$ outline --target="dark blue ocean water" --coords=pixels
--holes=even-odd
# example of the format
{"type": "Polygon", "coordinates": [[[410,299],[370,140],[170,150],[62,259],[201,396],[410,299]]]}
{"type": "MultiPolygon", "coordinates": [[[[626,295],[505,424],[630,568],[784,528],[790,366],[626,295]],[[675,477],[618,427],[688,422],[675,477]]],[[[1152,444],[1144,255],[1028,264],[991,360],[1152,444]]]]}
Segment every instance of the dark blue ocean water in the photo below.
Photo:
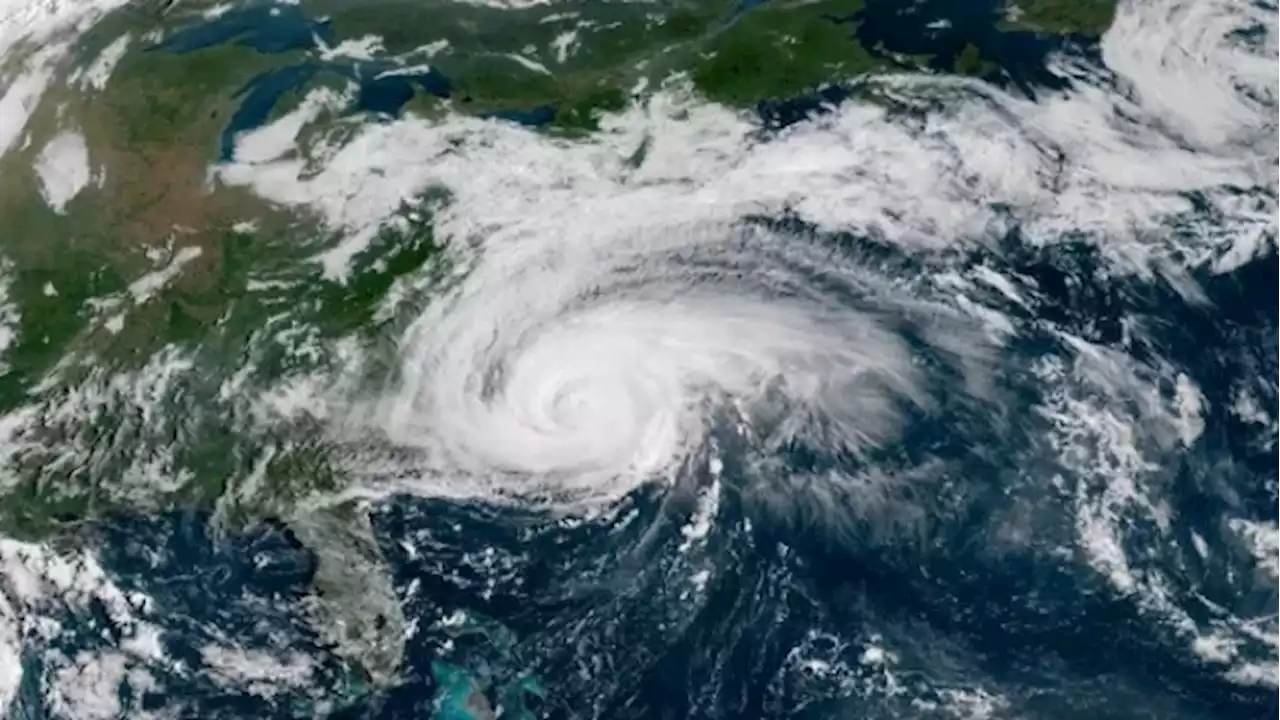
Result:
{"type": "MultiPolygon", "coordinates": [[[[954,0],[922,0],[908,4],[891,0],[869,0],[859,9],[846,15],[827,15],[825,21],[847,26],[852,37],[873,56],[894,65],[899,63],[895,56],[927,57],[926,68],[941,73],[951,73],[957,59],[967,46],[973,46],[990,69],[981,75],[985,81],[1034,97],[1037,91],[1060,89],[1066,85],[1065,79],[1047,69],[1046,60],[1051,53],[1097,57],[1096,42],[1087,37],[1004,30],[998,27],[1007,3],[988,0],[961,2],[954,0]]],[[[801,121],[845,101],[856,93],[855,85],[835,84],[800,97],[774,99],[760,103],[758,111],[767,128],[778,129],[801,121]]]]}
{"type": "Polygon", "coordinates": [[[930,57],[929,67],[940,72],[950,71],[966,45],[975,46],[982,58],[991,63],[993,70],[988,79],[1009,84],[1028,92],[1034,87],[1061,87],[1064,81],[1046,69],[1046,57],[1053,52],[1089,52],[1092,45],[1088,38],[1065,35],[1051,35],[1032,32],[1000,30],[998,24],[1005,12],[1006,3],[995,0],[974,0],[970,2],[951,0],[924,0],[907,5],[889,0],[873,0],[852,15],[835,20],[850,22],[852,32],[862,45],[873,53],[886,57],[891,53],[930,57]]]}
{"type": "MultiPolygon", "coordinates": [[[[774,479],[740,463],[733,433],[719,434],[725,461],[720,507],[704,544],[681,550],[691,505],[656,488],[639,489],[609,518],[569,525],[538,513],[409,497],[393,498],[369,509],[372,527],[411,625],[400,680],[394,687],[368,690],[361,669],[340,661],[306,622],[305,602],[316,561],[283,524],[273,522],[215,539],[207,514],[181,513],[159,518],[119,517],[92,532],[104,565],[122,586],[148,594],[169,656],[186,662],[185,672],[156,667],[161,686],[137,691],[134,708],[179,704],[201,718],[292,717],[328,697],[340,718],[471,717],[462,710],[477,690],[510,718],[928,718],[928,702],[947,702],[946,689],[980,685],[1006,696],[1017,718],[1073,719],[1267,718],[1278,709],[1274,691],[1235,684],[1189,651],[1186,641],[1074,554],[1052,551],[1072,537],[1070,512],[1033,480],[1060,469],[1038,439],[1047,429],[1030,407],[1047,392],[1019,361],[1067,350],[1039,327],[1048,322],[1107,345],[1120,343],[1120,320],[1145,322],[1142,346],[1174,363],[1201,386],[1210,406],[1203,437],[1170,470],[1164,490],[1178,533],[1196,532],[1218,549],[1232,546],[1223,515],[1276,521],[1275,453],[1232,413],[1226,380],[1254,373],[1276,376],[1277,301],[1273,283],[1280,265],[1274,252],[1226,275],[1198,277],[1209,303],[1189,305],[1163,280],[1107,277],[1097,251],[1085,245],[1029,248],[1013,234],[1004,248],[976,252],[966,259],[1027,279],[1029,308],[1009,308],[1022,330],[1007,352],[1001,412],[974,403],[942,359],[931,360],[938,408],[914,418],[901,442],[858,462],[815,447],[789,447],[771,468],[784,474],[864,462],[905,472],[932,467],[874,515],[851,512],[838,535],[804,514],[780,515],[762,508],[754,492],[774,479]],[[266,700],[210,683],[196,648],[225,641],[274,653],[294,648],[320,660],[312,692],[266,700]],[[1006,520],[1027,513],[1035,534],[1011,544],[998,539],[1006,520]],[[872,644],[896,653],[891,677],[861,658],[872,644]],[[435,625],[450,615],[467,619],[448,628],[435,625]],[[689,580],[705,572],[704,593],[689,580]]],[[[1197,607],[1190,589],[1242,616],[1275,613],[1276,592],[1234,572],[1232,562],[1191,564],[1177,548],[1144,547],[1139,533],[1128,550],[1171,577],[1196,576],[1173,591],[1180,606],[1197,607]]],[[[930,269],[891,248],[857,238],[836,239],[844,248],[904,276],[930,269]]],[[[102,612],[71,621],[64,649],[111,645],[119,639],[102,612]]]]}
{"type": "MultiPolygon", "coordinates": [[[[1197,614],[1204,598],[1244,617],[1275,615],[1277,591],[1238,570],[1249,565],[1222,518],[1277,519],[1275,450],[1264,434],[1231,412],[1235,380],[1277,376],[1278,259],[1274,251],[1224,275],[1194,274],[1206,298],[1191,303],[1163,278],[1113,277],[1096,249],[1086,243],[1034,247],[1014,232],[992,247],[929,262],[861,237],[819,238],[906,282],[941,268],[986,266],[1006,277],[1021,277],[1026,306],[983,298],[1015,321],[1018,333],[1005,352],[998,407],[964,394],[958,370],[917,343],[939,405],[913,417],[902,440],[865,459],[838,457],[820,447],[791,446],[770,464],[747,463],[731,432],[717,434],[725,455],[720,507],[704,543],[681,551],[690,504],[657,488],[638,489],[611,517],[575,524],[512,509],[407,497],[392,498],[369,509],[370,523],[410,625],[399,683],[370,690],[361,669],[341,660],[317,635],[306,610],[317,560],[280,521],[217,537],[204,513],[112,518],[90,532],[108,571],[121,585],[150,595],[166,651],[187,668],[153,668],[159,686],[126,690],[128,707],[181,706],[187,718],[307,717],[319,698],[332,702],[334,718],[460,718],[476,687],[509,718],[937,718],[954,689],[982,686],[1009,699],[1009,717],[1053,720],[1261,718],[1277,714],[1275,691],[1235,684],[1191,652],[1185,638],[1090,566],[1075,547],[1070,506],[1046,492],[1045,478],[1064,471],[1042,439],[1049,429],[1032,408],[1051,391],[1028,368],[1034,358],[1071,355],[1053,330],[1068,332],[1147,362],[1158,358],[1192,378],[1206,397],[1205,429],[1190,451],[1171,456],[1160,487],[1177,545],[1138,525],[1126,537],[1129,558],[1173,579],[1173,601],[1197,614]],[[763,506],[758,489],[803,471],[857,468],[858,462],[920,475],[874,513],[850,508],[838,534],[808,513],[779,514],[763,506]],[[197,649],[226,641],[267,652],[295,649],[319,660],[314,687],[270,699],[212,682],[197,649]],[[1211,561],[1185,552],[1192,532],[1224,551],[1211,561]],[[865,661],[866,648],[880,645],[896,655],[890,669],[865,661]],[[465,617],[459,625],[438,626],[444,617],[465,617]],[[1027,527],[1027,534],[1008,538],[1008,527],[1027,527]]],[[[998,63],[1004,84],[1032,92],[1044,84],[1043,55],[1065,43],[1089,53],[1085,41],[995,32],[995,3],[927,1],[910,6],[871,0],[851,27],[865,46],[906,53],[931,52],[944,68],[967,42],[998,63]]],[[[263,122],[281,95],[332,71],[361,82],[357,109],[394,115],[417,90],[445,96],[451,87],[442,75],[379,77],[383,69],[308,62],[269,72],[247,84],[224,141],[263,122]]],[[[245,10],[171,36],[163,49],[178,53],[231,41],[265,52],[305,49],[328,29],[300,13],[245,10]]],[[[111,647],[122,636],[99,607],[69,616],[57,649],[111,647]]],[[[784,125],[846,98],[850,89],[832,88],[812,98],[783,99],[760,108],[774,125],[784,125]]],[[[759,219],[808,242],[814,231],[793,220],[759,219]]],[[[23,688],[30,717],[43,717],[35,681],[23,688]]],[[[537,125],[550,109],[500,117],[537,125]]],[[[909,344],[923,331],[905,320],[897,329],[909,344]]]]}
{"type": "MultiPolygon", "coordinates": [[[[929,57],[928,67],[946,73],[966,45],[973,45],[993,69],[986,79],[1032,94],[1035,87],[1059,87],[1066,81],[1045,69],[1045,60],[1050,52],[1093,53],[1089,38],[1001,30],[996,26],[1003,13],[1003,4],[992,0],[962,3],[955,0],[929,0],[906,6],[890,0],[874,0],[848,16],[828,16],[825,21],[849,26],[851,36],[878,58],[892,60],[893,53],[929,57]]],[[[281,96],[305,88],[319,75],[330,73],[356,81],[360,89],[351,111],[395,117],[417,92],[448,98],[455,91],[451,80],[435,69],[419,73],[386,74],[398,66],[383,62],[337,60],[325,63],[307,62],[266,72],[238,91],[242,103],[223,132],[220,159],[232,160],[236,135],[263,125],[281,96]]],[[[166,38],[156,49],[183,54],[223,44],[237,44],[267,54],[316,50],[335,41],[331,23],[315,19],[296,5],[251,5],[183,29],[166,38]]],[[[851,97],[853,89],[839,84],[803,96],[762,102],[758,111],[768,127],[790,125],[851,97]]],[[[514,108],[490,112],[488,116],[536,128],[554,121],[557,106],[550,104],[531,109],[514,108]]],[[[750,0],[729,14],[727,23],[767,0],[750,0]]]]}

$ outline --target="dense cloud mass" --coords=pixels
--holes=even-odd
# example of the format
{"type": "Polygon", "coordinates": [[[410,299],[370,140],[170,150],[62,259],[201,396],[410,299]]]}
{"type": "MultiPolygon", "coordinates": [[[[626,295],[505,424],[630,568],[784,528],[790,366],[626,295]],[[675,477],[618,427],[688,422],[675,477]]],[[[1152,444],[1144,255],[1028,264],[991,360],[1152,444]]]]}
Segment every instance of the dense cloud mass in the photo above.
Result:
{"type": "MultiPolygon", "coordinates": [[[[283,117],[235,137],[236,153],[209,168],[209,179],[315,218],[341,240],[310,259],[337,288],[353,282],[352,263],[414,206],[444,248],[450,271],[430,277],[431,300],[406,323],[386,322],[376,349],[341,339],[332,364],[242,403],[256,433],[304,431],[340,484],[298,495],[287,530],[227,539],[190,517],[100,532],[112,548],[66,558],[37,543],[0,542],[0,707],[19,696],[19,656],[47,646],[64,614],[103,603],[121,648],[47,655],[52,714],[83,718],[71,687],[88,677],[165,688],[174,650],[154,638],[194,633],[202,643],[182,681],[210,696],[247,683],[254,703],[340,681],[339,662],[270,652],[258,631],[194,628],[178,576],[188,552],[215,566],[227,609],[274,607],[265,623],[319,654],[327,612],[301,589],[316,570],[294,540],[384,563],[340,587],[369,597],[408,686],[450,687],[438,658],[457,653],[494,672],[487,702],[517,704],[526,674],[543,678],[550,717],[809,717],[1090,717],[1107,712],[1195,718],[1257,710],[1276,681],[1275,304],[1252,296],[1276,266],[1276,6],[1265,1],[1137,0],[1123,3],[1096,56],[1065,46],[1047,65],[1061,88],[1008,89],[970,78],[902,73],[861,79],[874,102],[847,102],[781,129],[701,98],[679,79],[604,119],[601,132],[572,138],[456,113],[352,125],[339,144],[305,129],[351,99],[333,88],[314,89],[283,117]],[[368,533],[354,540],[307,516],[355,502],[368,533]],[[477,631],[484,613],[516,629],[477,631]],[[1126,662],[1144,654],[1169,653],[1167,663],[1126,662]],[[146,580],[144,556],[165,580],[146,580]],[[270,552],[288,557],[273,576],[270,552]]],[[[176,349],[107,389],[143,408],[168,376],[189,372],[176,349]]],[[[0,152],[11,142],[6,103],[49,79],[36,55],[27,82],[0,98],[0,152]]],[[[72,438],[81,409],[74,393],[41,417],[72,438]]],[[[65,203],[90,176],[80,171],[46,180],[48,203],[65,203]]],[[[263,492],[257,470],[235,490],[243,503],[263,492]]],[[[65,7],[48,31],[94,17],[65,7]]],[[[68,442],[55,466],[86,465],[68,442]]],[[[370,704],[385,709],[404,699],[389,691],[370,704]]]]}

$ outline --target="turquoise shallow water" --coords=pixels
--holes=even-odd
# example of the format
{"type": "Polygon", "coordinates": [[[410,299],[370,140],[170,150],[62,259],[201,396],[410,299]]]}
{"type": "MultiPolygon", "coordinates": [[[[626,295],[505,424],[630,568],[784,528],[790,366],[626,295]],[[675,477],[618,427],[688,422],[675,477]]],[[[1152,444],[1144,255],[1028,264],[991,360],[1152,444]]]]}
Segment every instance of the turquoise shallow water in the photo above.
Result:
{"type": "MultiPolygon", "coordinates": [[[[923,257],[872,237],[824,235],[793,217],[751,218],[797,244],[820,243],[832,262],[847,253],[904,287],[917,278],[986,271],[1009,281],[1018,302],[994,290],[981,300],[1011,328],[993,359],[992,401],[975,401],[957,361],[932,351],[919,318],[885,320],[915,362],[931,405],[906,409],[902,435],[861,455],[799,439],[761,453],[734,432],[728,409],[708,422],[725,467],[690,463],[673,483],[642,486],[599,517],[574,519],[503,505],[393,495],[364,507],[404,620],[404,650],[396,678],[382,686],[325,639],[313,608],[318,560],[282,520],[221,534],[205,512],[112,516],[84,528],[110,581],[144,601],[165,661],[148,664],[148,680],[127,676],[119,688],[123,708],[204,718],[741,718],[1043,718],[1050,720],[1260,718],[1277,712],[1275,689],[1229,676],[1223,663],[1194,650],[1184,625],[1155,600],[1173,605],[1199,629],[1232,618],[1274,618],[1278,596],[1229,519],[1277,523],[1276,433],[1238,411],[1240,385],[1278,374],[1275,246],[1230,272],[1189,271],[1189,276],[1117,274],[1095,245],[1067,240],[1047,248],[1024,237],[1015,217],[990,244],[923,257]],[[1083,422],[1065,453],[1043,408],[1060,392],[1085,399],[1102,391],[1041,371],[1078,357],[1067,336],[1081,338],[1139,367],[1160,397],[1173,396],[1183,376],[1202,393],[1202,426],[1192,439],[1161,444],[1142,492],[1153,512],[1112,518],[1119,567],[1104,565],[1081,528],[1080,506],[1111,490],[1117,453],[1083,422]],[[755,489],[831,472],[911,478],[890,488],[875,509],[844,505],[833,533],[800,506],[788,515],[763,506],[755,489]],[[204,649],[226,645],[284,666],[305,658],[306,677],[270,693],[229,675],[204,649]],[[693,524],[698,508],[673,488],[716,493],[715,512],[693,524]],[[1167,594],[1157,597],[1125,576],[1157,579],[1167,594]]],[[[1083,39],[997,31],[995,3],[924,2],[911,11],[876,0],[855,18],[829,18],[883,53],[932,53],[941,71],[969,44],[1001,68],[1000,86],[1033,99],[1067,81],[1043,70],[1047,52],[1096,53],[1083,39]]],[[[273,71],[248,83],[222,140],[223,159],[232,159],[235,134],[262,124],[284,95],[330,72],[361,85],[354,109],[394,116],[415,93],[449,94],[450,80],[434,72],[381,78],[379,64],[313,63],[273,71]]],[[[52,710],[40,687],[49,657],[108,651],[137,640],[138,632],[98,599],[83,605],[55,598],[44,612],[62,625],[26,648],[17,717],[44,717],[52,710]]],[[[330,27],[294,9],[275,14],[236,10],[171,38],[154,52],[183,52],[220,43],[246,43],[264,52],[287,52],[331,41],[330,27]]],[[[777,98],[758,108],[769,130],[777,132],[851,98],[851,87],[831,87],[804,98],[777,98]]],[[[1241,633],[1234,651],[1264,663],[1272,656],[1264,637],[1241,633]]],[[[496,113],[523,125],[543,124],[554,107],[496,113]]],[[[1171,234],[1215,226],[1208,211],[1167,230],[1171,234]]],[[[1236,188],[1241,197],[1274,202],[1266,188],[1236,188]]],[[[1257,400],[1274,409],[1277,387],[1267,380],[1257,400]]],[[[832,291],[824,301],[865,301],[832,291]]],[[[804,277],[826,292],[831,278],[804,277]]]]}
{"type": "MultiPolygon", "coordinates": [[[[596,717],[819,718],[854,712],[864,717],[949,717],[943,710],[966,687],[995,688],[1023,718],[1259,718],[1275,706],[1273,691],[1230,683],[1213,664],[1189,652],[1174,629],[1078,559],[1033,538],[992,550],[1009,512],[1031,512],[1044,539],[1071,521],[1065,509],[1017,484],[1021,472],[1053,470],[1053,461],[1037,443],[1031,401],[1051,389],[1016,371],[1019,348],[1029,357],[1053,351],[1050,339],[1030,333],[1008,356],[1010,394],[1029,403],[1004,409],[1014,421],[993,428],[959,398],[918,419],[899,444],[866,462],[945,473],[940,493],[919,500],[933,518],[909,533],[885,532],[882,519],[869,518],[838,542],[802,523],[763,514],[741,495],[751,482],[727,435],[720,505],[703,543],[690,548],[683,530],[690,508],[666,501],[658,487],[642,489],[606,518],[569,524],[544,514],[400,496],[372,506],[370,517],[409,627],[400,680],[388,688],[373,688],[319,640],[304,611],[316,560],[280,524],[215,539],[202,515],[115,519],[95,531],[105,569],[122,586],[152,597],[166,653],[186,667],[155,668],[159,687],[128,689],[135,707],[179,705],[208,718],[293,717],[303,708],[325,707],[334,718],[441,717],[596,717]],[[229,638],[241,647],[305,652],[317,670],[291,697],[264,697],[218,684],[197,648],[229,638]],[[893,666],[880,664],[871,648],[891,648],[893,666]]],[[[1108,336],[1126,316],[1162,320],[1144,342],[1200,382],[1211,408],[1228,405],[1213,378],[1276,370],[1274,353],[1256,352],[1277,336],[1274,296],[1259,291],[1279,271],[1274,253],[1221,278],[1204,278],[1213,304],[1186,306],[1161,282],[1089,280],[1090,250],[1006,253],[1041,290],[1031,312],[1108,336]]],[[[1229,412],[1209,412],[1201,442],[1169,472],[1166,496],[1177,532],[1229,546],[1222,513],[1275,519],[1275,473],[1270,452],[1229,412]]],[[[1266,614],[1275,602],[1275,593],[1240,573],[1244,557],[1199,558],[1170,545],[1145,560],[1173,579],[1192,572],[1197,594],[1242,616],[1266,614]]],[[[56,644],[66,652],[128,637],[104,612],[70,614],[56,644]]],[[[778,458],[783,472],[851,462],[815,447],[795,446],[778,458]]],[[[1127,539],[1133,557],[1143,557],[1139,527],[1127,539]]]]}

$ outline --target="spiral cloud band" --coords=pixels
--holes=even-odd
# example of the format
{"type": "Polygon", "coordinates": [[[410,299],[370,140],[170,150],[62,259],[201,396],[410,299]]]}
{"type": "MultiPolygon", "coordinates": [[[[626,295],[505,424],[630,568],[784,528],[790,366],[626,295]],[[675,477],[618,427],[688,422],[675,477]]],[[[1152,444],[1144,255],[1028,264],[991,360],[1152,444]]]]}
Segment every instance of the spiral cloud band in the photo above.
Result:
{"type": "Polygon", "coordinates": [[[911,348],[895,327],[928,314],[934,327],[947,313],[908,302],[882,279],[815,239],[744,226],[675,227],[630,235],[599,233],[570,247],[554,238],[483,258],[454,295],[420,319],[408,335],[403,386],[384,409],[383,422],[394,444],[416,451],[421,473],[417,481],[453,485],[443,493],[508,497],[572,506],[612,501],[646,481],[672,478],[694,451],[705,445],[714,417],[733,417],[759,448],[810,440],[853,456],[894,436],[904,407],[926,408],[930,402],[911,348]]]}
{"type": "MultiPolygon", "coordinates": [[[[875,80],[883,91],[919,115],[856,102],[769,137],[740,114],[665,91],[614,118],[591,140],[564,142],[491,121],[453,117],[437,122],[411,118],[364,128],[315,174],[287,153],[220,167],[220,180],[248,187],[277,203],[310,207],[345,235],[342,243],[317,259],[335,279],[408,198],[439,187],[451,197],[432,217],[432,227],[464,266],[457,284],[432,303],[401,338],[398,376],[385,393],[336,393],[360,443],[380,435],[350,466],[360,494],[402,490],[434,496],[513,500],[557,507],[600,507],[649,481],[670,479],[727,427],[763,454],[799,442],[853,457],[889,443],[951,391],[979,401],[1000,384],[1000,326],[1014,332],[1008,306],[960,307],[957,292],[920,293],[914,281],[970,271],[962,262],[941,273],[897,273],[835,245],[834,236],[868,238],[925,262],[995,242],[1015,227],[1030,248],[1080,241],[1097,247],[1115,273],[1159,273],[1194,297],[1187,267],[1228,271],[1265,249],[1274,233],[1275,178],[1258,159],[1275,159],[1274,86],[1272,5],[1213,2],[1124,2],[1101,47],[1103,64],[1064,54],[1049,65],[1070,87],[1031,99],[966,79],[894,76],[875,80]],[[1196,203],[1210,205],[1217,220],[1210,226],[1196,219],[1196,203]],[[788,230],[784,217],[798,218],[821,232],[788,230]],[[749,217],[774,218],[769,230],[749,217]]],[[[997,288],[1017,306],[1021,281],[992,272],[962,282],[997,288]]]]}

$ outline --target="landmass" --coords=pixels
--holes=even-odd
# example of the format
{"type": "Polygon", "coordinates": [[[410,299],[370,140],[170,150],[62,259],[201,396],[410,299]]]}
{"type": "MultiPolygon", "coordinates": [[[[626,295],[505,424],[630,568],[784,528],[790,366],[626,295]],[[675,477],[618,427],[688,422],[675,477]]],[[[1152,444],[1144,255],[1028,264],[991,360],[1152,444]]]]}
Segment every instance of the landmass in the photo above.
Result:
{"type": "MultiPolygon", "coordinates": [[[[833,98],[871,93],[861,82],[869,75],[907,71],[969,74],[1026,89],[1035,79],[1008,61],[1012,53],[1049,53],[1071,42],[1086,48],[1111,24],[1116,4],[1108,0],[1025,0],[1016,5],[933,2],[890,32],[888,0],[632,3],[569,2],[504,9],[469,3],[314,0],[290,5],[135,2],[112,12],[64,45],[19,43],[0,58],[0,106],[20,109],[0,130],[0,215],[6,232],[0,259],[2,457],[0,534],[35,539],[75,533],[87,522],[123,510],[206,508],[230,529],[277,517],[322,558],[314,581],[319,615],[345,629],[334,639],[381,684],[394,676],[402,622],[356,508],[303,502],[343,486],[341,471],[315,439],[326,409],[302,405],[290,388],[306,383],[312,370],[337,367],[366,380],[393,372],[386,367],[347,367],[347,348],[378,343],[430,301],[427,290],[451,270],[429,220],[446,196],[406,197],[399,219],[349,258],[349,273],[336,278],[314,259],[333,249],[339,235],[316,219],[276,205],[218,178],[217,165],[265,151],[250,142],[253,130],[296,116],[308,140],[290,153],[337,145],[358,126],[409,114],[430,118],[456,113],[516,123],[570,140],[600,132],[605,118],[671,84],[744,113],[775,112],[778,103],[799,102],[792,117],[833,98]],[[262,433],[262,412],[286,419],[283,433],[262,433]],[[352,555],[365,563],[358,573],[341,562],[352,555]],[[915,39],[934,32],[927,51],[915,39]]],[[[491,710],[469,690],[456,693],[478,718],[491,710]]],[[[441,682],[471,684],[441,667],[441,682]]]]}

